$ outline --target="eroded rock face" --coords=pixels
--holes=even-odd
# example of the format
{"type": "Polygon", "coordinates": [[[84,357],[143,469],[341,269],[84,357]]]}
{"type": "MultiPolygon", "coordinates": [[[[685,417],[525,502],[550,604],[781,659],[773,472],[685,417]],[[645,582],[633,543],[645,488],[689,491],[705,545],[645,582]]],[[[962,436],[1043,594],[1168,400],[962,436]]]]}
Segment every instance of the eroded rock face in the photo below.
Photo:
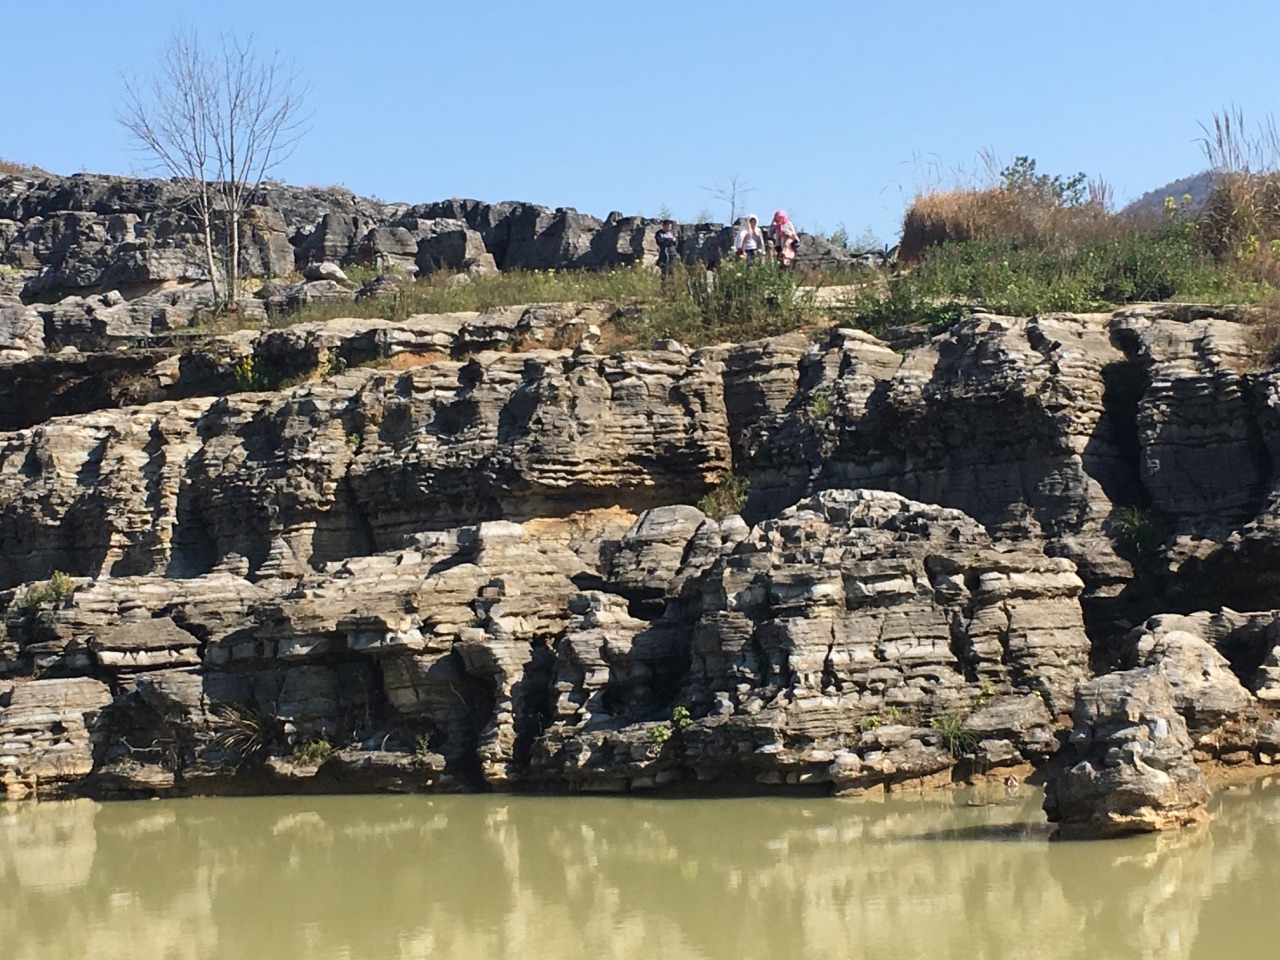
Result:
{"type": "MultiPolygon", "coordinates": [[[[828,783],[846,791],[947,773],[983,730],[1009,742],[1003,754],[993,742],[986,755],[992,766],[1025,762],[1053,751],[1051,709],[1067,710],[1075,683],[1087,675],[1088,646],[1077,601],[1082,586],[1070,562],[1031,551],[996,550],[984,530],[961,512],[914,503],[896,495],[869,491],[827,491],[736,538],[722,524],[722,554],[700,575],[683,580],[664,617],[650,623],[630,616],[616,598],[587,594],[575,603],[553,722],[539,739],[533,773],[602,788],[624,779],[661,783],[685,766],[705,778],[744,776],[765,782],[828,783]],[[981,719],[973,732],[960,730],[964,719],[998,692],[1022,695],[1037,706],[981,719]],[[619,722],[661,708],[666,700],[688,712],[658,726],[619,722]],[[644,685],[625,690],[633,676],[644,685]]],[[[688,562],[699,566],[712,535],[705,522],[689,535],[688,562]]],[[[631,535],[645,534],[646,516],[631,535]]]]}
{"type": "Polygon", "coordinates": [[[232,561],[193,580],[138,575],[77,582],[69,596],[52,604],[11,592],[0,663],[19,706],[42,688],[28,678],[37,672],[108,677],[92,728],[97,750],[46,788],[129,794],[227,789],[248,762],[265,790],[315,776],[390,788],[519,783],[607,790],[652,787],[688,777],[832,785],[845,791],[944,777],[966,752],[992,767],[1043,759],[1064,694],[1086,671],[1087,644],[1076,599],[1082,587],[1069,562],[1025,549],[997,548],[970,517],[885,493],[829,490],[751,531],[735,518],[718,523],[695,511],[656,510],[637,519],[602,576],[578,555],[505,520],[421,535],[411,548],[333,563],[319,573],[293,561],[282,538],[252,583],[232,561]],[[628,608],[666,597],[663,615],[645,620],[628,608]],[[319,740],[334,750],[320,767],[304,763],[319,740]],[[636,594],[636,569],[648,570],[654,587],[636,594]]]}
{"type": "MultiPolygon", "coordinates": [[[[1265,561],[1268,413],[1254,380],[1233,369],[1243,344],[1236,323],[1166,311],[1018,319],[977,315],[901,354],[863,332],[836,329],[820,344],[801,334],[692,351],[670,341],[605,357],[594,352],[608,311],[599,304],[532,305],[393,321],[341,320],[211,338],[197,348],[56,355],[2,367],[0,457],[0,678],[0,703],[34,678],[107,680],[112,699],[92,728],[91,772],[45,782],[106,793],[177,793],[213,789],[291,789],[317,778],[348,789],[534,785],[604,790],[650,787],[689,777],[865,790],[1044,762],[1090,668],[1147,666],[1167,679],[1200,761],[1264,764],[1280,751],[1269,703],[1280,697],[1280,643],[1270,605],[1149,619],[1165,588],[1187,608],[1206,564],[1265,561]],[[693,505],[733,472],[751,481],[743,515],[716,520],[693,505]],[[57,571],[77,577],[75,594],[54,604],[27,602],[30,587],[57,571]],[[1225,494],[1232,475],[1248,476],[1250,492],[1225,494]],[[1122,625],[1115,600],[1139,615],[1122,625]]],[[[331,218],[314,251],[336,261],[361,224],[331,218]]],[[[480,233],[501,229],[466,204],[433,213],[480,233]]],[[[554,215],[543,226],[574,250],[570,218],[554,215]]]]}
{"type": "MultiPolygon", "coordinates": [[[[697,499],[731,468],[716,366],[664,352],[609,357],[551,352],[485,353],[461,363],[444,361],[403,372],[353,371],[280,394],[248,394],[155,404],[127,411],[103,411],[0,437],[0,527],[7,546],[0,560],[0,585],[42,579],[56,569],[82,576],[143,574],[198,575],[239,554],[256,570],[280,537],[295,561],[313,566],[396,546],[415,533],[487,519],[562,516],[590,507],[697,499]]],[[[298,329],[287,352],[304,368],[340,355],[334,342],[298,329]]],[[[267,336],[254,356],[279,370],[273,337],[267,336]]],[[[433,342],[424,329],[413,350],[433,342]]]]}
{"type": "Polygon", "coordinates": [[[1092,839],[1181,828],[1207,823],[1208,782],[1192,760],[1192,742],[1182,718],[1177,711],[1173,686],[1155,667],[1108,674],[1080,685],[1073,715],[1074,727],[1046,784],[1045,811],[1063,839],[1092,839]]]}
{"type": "Polygon", "coordinates": [[[94,763],[91,729],[100,711],[112,701],[111,693],[105,684],[85,676],[61,679],[33,680],[14,685],[6,692],[0,687],[0,782],[8,799],[16,799],[39,794],[52,794],[77,783],[92,772],[94,763]]]}

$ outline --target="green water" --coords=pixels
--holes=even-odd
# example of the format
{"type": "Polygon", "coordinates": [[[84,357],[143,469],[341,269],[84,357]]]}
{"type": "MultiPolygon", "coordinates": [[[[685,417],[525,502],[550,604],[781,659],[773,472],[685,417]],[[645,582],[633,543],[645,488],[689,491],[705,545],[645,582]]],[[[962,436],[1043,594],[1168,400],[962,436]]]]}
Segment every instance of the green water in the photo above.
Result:
{"type": "Polygon", "coordinates": [[[972,795],[940,800],[538,798],[495,796],[201,799],[103,804],[88,802],[0,805],[0,956],[8,960],[227,958],[242,960],[422,958],[647,958],[651,960],[780,958],[1090,958],[1256,958],[1280,953],[1274,901],[1280,890],[1280,788],[1259,786],[1214,800],[1214,826],[1189,835],[1083,844],[1050,843],[1033,794],[975,807],[972,795]]]}

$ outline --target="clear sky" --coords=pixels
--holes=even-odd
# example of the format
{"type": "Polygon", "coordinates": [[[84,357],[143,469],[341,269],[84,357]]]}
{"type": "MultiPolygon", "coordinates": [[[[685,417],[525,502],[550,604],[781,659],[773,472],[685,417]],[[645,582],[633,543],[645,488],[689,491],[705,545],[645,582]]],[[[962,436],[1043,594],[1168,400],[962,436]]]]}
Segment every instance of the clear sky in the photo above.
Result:
{"type": "Polygon", "coordinates": [[[950,0],[809,2],[552,0],[345,3],[52,0],[42,3],[0,0],[7,90],[0,100],[0,156],[59,172],[144,172],[114,118],[122,71],[147,76],[174,26],[194,27],[211,40],[222,29],[254,34],[260,48],[291,56],[310,88],[311,129],[278,176],[297,184],[343,184],[358,193],[411,203],[457,196],[569,206],[604,217],[611,210],[652,215],[665,205],[679,218],[726,218],[727,208],[706,189],[734,174],[753,189],[748,206],[763,215],[785,206],[803,228],[830,231],[842,222],[854,237],[870,226],[883,240],[895,239],[903,208],[918,188],[952,181],[985,147],[1004,159],[1030,154],[1043,172],[1102,175],[1121,201],[1203,168],[1199,125],[1228,103],[1259,120],[1280,101],[1274,49],[1280,34],[1280,6],[1273,0],[1131,2],[950,0]]]}

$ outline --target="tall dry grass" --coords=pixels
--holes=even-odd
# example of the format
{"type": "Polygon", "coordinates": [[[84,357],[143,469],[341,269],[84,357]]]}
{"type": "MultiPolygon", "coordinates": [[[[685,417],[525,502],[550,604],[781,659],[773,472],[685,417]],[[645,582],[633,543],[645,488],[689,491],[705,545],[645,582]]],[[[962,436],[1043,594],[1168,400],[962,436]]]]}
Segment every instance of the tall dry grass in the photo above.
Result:
{"type": "Polygon", "coordinates": [[[906,261],[917,261],[928,248],[972,241],[1009,240],[1028,245],[1071,245],[1108,239],[1125,226],[1112,212],[1110,187],[1102,180],[1088,180],[1082,173],[1067,178],[1037,173],[1034,161],[1021,156],[1008,165],[1002,165],[989,152],[982,155],[986,171],[980,183],[920,191],[905,214],[899,256],[906,261]]]}
{"type": "Polygon", "coordinates": [[[29,176],[46,176],[48,172],[36,166],[29,164],[20,163],[0,157],[0,176],[12,175],[29,176]]]}
{"type": "Polygon", "coordinates": [[[1208,252],[1221,259],[1234,259],[1256,270],[1259,279],[1270,279],[1280,273],[1275,263],[1280,256],[1280,173],[1280,136],[1273,117],[1269,116],[1251,134],[1246,128],[1242,109],[1232,107],[1214,113],[1210,125],[1201,124],[1204,135],[1200,142],[1214,175],[1214,184],[1199,219],[1202,244],[1208,252]]]}

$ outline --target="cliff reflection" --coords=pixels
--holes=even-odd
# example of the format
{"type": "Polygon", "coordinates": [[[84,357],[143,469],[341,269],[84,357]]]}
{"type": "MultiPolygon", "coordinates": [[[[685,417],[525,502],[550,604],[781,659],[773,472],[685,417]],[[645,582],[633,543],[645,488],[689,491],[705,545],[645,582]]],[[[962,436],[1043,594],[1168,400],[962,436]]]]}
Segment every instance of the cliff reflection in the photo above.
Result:
{"type": "Polygon", "coordinates": [[[216,799],[149,803],[12,805],[0,810],[0,942],[13,958],[98,957],[231,958],[281,956],[386,958],[459,957],[739,958],[801,956],[982,958],[1217,957],[1266,954],[1266,896],[1280,878],[1280,791],[1219,799],[1213,829],[1179,837],[1082,844],[1048,843],[1035,800],[975,807],[935,800],[885,802],[779,799],[658,800],[496,797],[367,797],[216,799]]]}

